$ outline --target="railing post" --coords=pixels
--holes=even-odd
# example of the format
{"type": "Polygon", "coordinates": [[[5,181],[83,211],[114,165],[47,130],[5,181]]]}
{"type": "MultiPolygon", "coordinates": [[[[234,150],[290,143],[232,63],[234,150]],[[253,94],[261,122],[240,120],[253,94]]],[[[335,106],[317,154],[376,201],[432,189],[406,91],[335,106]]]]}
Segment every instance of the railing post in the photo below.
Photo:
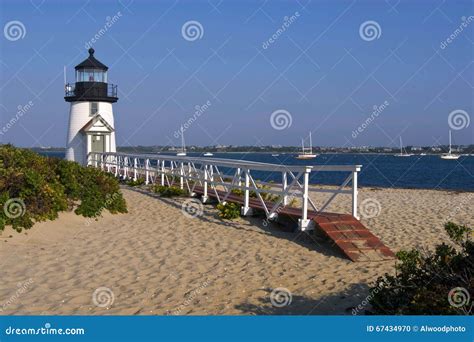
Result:
{"type": "Polygon", "coordinates": [[[161,163],[161,186],[164,186],[165,184],[165,160],[162,160],[161,163]]]}
{"type": "Polygon", "coordinates": [[[203,191],[202,202],[205,203],[208,201],[208,181],[207,183],[208,175],[207,173],[208,167],[207,165],[204,165],[204,187],[203,191]]]}
{"type": "Polygon", "coordinates": [[[180,189],[184,189],[184,165],[182,161],[180,164],[180,189]]]}
{"type": "Polygon", "coordinates": [[[110,168],[111,168],[109,159],[110,159],[109,157],[111,156],[107,155],[106,154],[106,159],[105,159],[107,171],[108,172],[110,173],[110,168]]]}
{"type": "Polygon", "coordinates": [[[128,169],[129,157],[124,157],[124,173],[123,178],[124,180],[128,179],[128,169]]]}
{"type": "Polygon", "coordinates": [[[313,224],[311,220],[308,220],[308,208],[309,186],[309,180],[310,168],[306,168],[303,176],[304,178],[303,183],[302,206],[302,217],[298,220],[300,230],[303,231],[311,230],[313,228],[313,224]]]}
{"type": "Polygon", "coordinates": [[[145,160],[145,184],[148,185],[149,183],[149,160],[147,157],[145,160]]]}
{"type": "Polygon", "coordinates": [[[252,209],[249,205],[250,191],[249,189],[250,185],[250,174],[249,176],[250,171],[249,169],[245,169],[244,174],[245,172],[245,179],[244,183],[246,188],[244,192],[244,205],[241,209],[241,215],[246,216],[252,215],[252,209]]]}
{"type": "Polygon", "coordinates": [[[359,219],[357,211],[358,203],[357,199],[358,193],[358,177],[357,179],[358,174],[358,170],[352,172],[352,215],[357,219],[359,219]]]}
{"type": "Polygon", "coordinates": [[[237,168],[238,181],[238,185],[240,188],[241,184],[241,168],[237,168]]]}
{"type": "Polygon", "coordinates": [[[115,156],[115,165],[116,163],[115,170],[115,176],[116,178],[119,174],[119,160],[120,156],[115,156]]]}
{"type": "Polygon", "coordinates": [[[135,156],[134,161],[134,176],[133,180],[136,181],[137,181],[137,168],[138,166],[137,159],[135,156]]]}
{"type": "MultiPolygon", "coordinates": [[[[287,172],[282,172],[282,188],[283,192],[286,192],[288,186],[287,179],[287,172]]],[[[283,204],[285,207],[288,203],[288,197],[285,193],[283,196],[283,204]]]]}

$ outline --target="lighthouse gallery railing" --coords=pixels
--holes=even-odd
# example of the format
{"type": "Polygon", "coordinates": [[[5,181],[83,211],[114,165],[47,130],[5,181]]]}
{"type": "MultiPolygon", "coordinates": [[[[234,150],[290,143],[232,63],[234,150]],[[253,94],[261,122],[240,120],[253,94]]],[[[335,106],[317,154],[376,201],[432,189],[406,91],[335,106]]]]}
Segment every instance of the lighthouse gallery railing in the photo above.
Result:
{"type": "Polygon", "coordinates": [[[229,159],[149,154],[103,153],[91,152],[88,157],[88,164],[114,174],[123,179],[134,179],[143,178],[146,184],[160,184],[164,186],[178,186],[182,189],[187,189],[192,195],[197,186],[201,189],[202,201],[206,202],[211,194],[221,203],[226,201],[232,191],[237,189],[243,192],[243,201],[242,214],[247,216],[251,211],[249,200],[252,193],[256,195],[268,219],[275,219],[282,208],[290,204],[291,199],[301,199],[301,217],[299,221],[300,230],[307,230],[312,229],[312,224],[308,217],[308,211],[309,205],[315,212],[323,212],[330,204],[338,194],[352,194],[352,215],[357,218],[357,177],[362,165],[322,165],[312,166],[282,165],[229,159]],[[349,174],[342,184],[336,189],[321,189],[309,186],[310,172],[348,172],[349,174]],[[255,179],[252,173],[256,171],[276,172],[281,173],[281,183],[267,182],[255,179]],[[331,193],[330,197],[318,207],[309,196],[309,192],[331,193]],[[277,200],[270,203],[262,198],[262,193],[277,195],[277,200]],[[345,189],[350,183],[352,189],[345,189]]]}

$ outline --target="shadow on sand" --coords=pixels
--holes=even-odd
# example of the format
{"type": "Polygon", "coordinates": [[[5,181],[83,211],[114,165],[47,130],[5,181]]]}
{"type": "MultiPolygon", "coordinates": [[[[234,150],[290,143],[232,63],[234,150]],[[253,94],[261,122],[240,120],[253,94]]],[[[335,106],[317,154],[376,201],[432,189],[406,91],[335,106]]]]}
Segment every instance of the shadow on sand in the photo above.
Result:
{"type": "Polygon", "coordinates": [[[249,315],[355,315],[364,315],[366,310],[370,308],[367,304],[366,298],[369,293],[369,285],[361,283],[352,285],[344,291],[314,299],[292,293],[291,295],[283,289],[263,289],[258,292],[262,292],[258,300],[260,304],[248,303],[246,302],[235,306],[242,314],[249,315]],[[361,304],[361,309],[356,308],[361,304]]]}
{"type": "MultiPolygon", "coordinates": [[[[270,222],[266,220],[263,213],[257,213],[253,216],[243,217],[237,222],[222,219],[217,215],[217,211],[212,209],[214,204],[206,204],[204,213],[192,219],[198,219],[207,223],[212,223],[221,225],[228,228],[254,232],[259,234],[270,235],[277,238],[287,240],[297,244],[309,250],[328,256],[340,258],[348,262],[350,262],[327,238],[314,231],[306,233],[295,230],[297,222],[294,218],[286,217],[282,218],[281,222],[270,222]]],[[[176,208],[182,211],[182,203],[191,197],[182,197],[166,198],[145,189],[135,187],[123,186],[126,190],[134,191],[153,198],[176,208]]]]}

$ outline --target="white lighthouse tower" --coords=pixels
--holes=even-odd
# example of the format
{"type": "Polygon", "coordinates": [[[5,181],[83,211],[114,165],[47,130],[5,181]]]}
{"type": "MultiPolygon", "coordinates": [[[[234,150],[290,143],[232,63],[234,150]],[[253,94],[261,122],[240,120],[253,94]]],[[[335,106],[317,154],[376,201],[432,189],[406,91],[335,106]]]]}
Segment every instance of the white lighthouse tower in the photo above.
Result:
{"type": "Polygon", "coordinates": [[[94,56],[94,49],[88,49],[89,57],[75,67],[76,73],[76,80],[75,84],[67,84],[65,91],[65,100],[71,103],[69,118],[69,124],[67,142],[66,160],[78,162],[83,165],[87,164],[88,156],[90,152],[116,152],[116,147],[114,127],[114,118],[112,104],[118,100],[117,93],[117,86],[107,83],[107,73],[108,67],[99,61],[94,56]]]}

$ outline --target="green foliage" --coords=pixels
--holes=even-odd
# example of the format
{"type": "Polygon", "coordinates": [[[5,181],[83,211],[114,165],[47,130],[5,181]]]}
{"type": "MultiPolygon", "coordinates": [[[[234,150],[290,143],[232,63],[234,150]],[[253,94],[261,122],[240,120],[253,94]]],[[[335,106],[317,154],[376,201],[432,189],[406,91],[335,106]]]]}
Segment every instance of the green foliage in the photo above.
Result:
{"type": "Polygon", "coordinates": [[[75,213],[88,217],[94,217],[99,216],[104,208],[114,213],[127,212],[126,204],[119,190],[119,184],[113,177],[97,169],[83,167],[76,163],[58,159],[41,156],[29,150],[16,148],[10,145],[1,145],[0,150],[0,207],[5,210],[0,210],[0,231],[6,225],[10,225],[18,231],[32,227],[34,222],[54,219],[58,218],[58,213],[77,206],[75,213]],[[10,205],[11,212],[5,208],[10,205]]]}
{"type": "Polygon", "coordinates": [[[454,246],[443,243],[436,246],[435,252],[424,255],[416,250],[397,252],[399,262],[396,266],[396,271],[395,275],[386,274],[378,279],[375,286],[371,289],[372,297],[370,301],[373,308],[373,313],[378,314],[448,315],[457,314],[471,314],[471,304],[468,299],[463,305],[452,305],[452,302],[459,304],[461,297],[456,298],[456,288],[463,288],[471,297],[474,292],[474,243],[469,238],[468,234],[472,229],[449,222],[444,225],[446,231],[454,243],[454,246]]]}
{"type": "Polygon", "coordinates": [[[243,197],[244,195],[244,191],[240,189],[233,189],[232,188],[231,193],[236,195],[239,196],[243,197]]]}
{"type": "Polygon", "coordinates": [[[183,196],[187,193],[184,190],[178,187],[174,186],[169,187],[167,186],[156,185],[152,187],[152,191],[159,194],[163,197],[174,197],[183,196]]]}
{"type": "Polygon", "coordinates": [[[126,181],[126,185],[133,187],[141,186],[145,184],[145,179],[141,178],[137,178],[137,180],[130,180],[126,181]]]}
{"type": "MultiPolygon", "coordinates": [[[[279,195],[275,195],[265,192],[260,192],[260,194],[263,200],[276,202],[279,198],[279,195]]],[[[244,191],[240,189],[233,189],[232,188],[231,193],[240,196],[244,197],[244,191]]],[[[266,190],[270,190],[271,188],[270,186],[257,184],[257,188],[259,189],[266,190]]],[[[258,198],[258,196],[257,192],[253,190],[249,192],[249,197],[254,198],[258,198]]]]}
{"type": "Polygon", "coordinates": [[[451,222],[449,222],[445,224],[445,229],[451,240],[452,240],[458,244],[460,244],[464,242],[464,241],[468,239],[468,234],[472,233],[472,229],[468,228],[469,227],[457,225],[451,222]]]}
{"type": "Polygon", "coordinates": [[[232,220],[237,218],[240,217],[240,206],[234,203],[228,202],[224,204],[221,204],[223,203],[217,205],[217,209],[219,210],[219,217],[223,218],[224,219],[232,220]]]}

